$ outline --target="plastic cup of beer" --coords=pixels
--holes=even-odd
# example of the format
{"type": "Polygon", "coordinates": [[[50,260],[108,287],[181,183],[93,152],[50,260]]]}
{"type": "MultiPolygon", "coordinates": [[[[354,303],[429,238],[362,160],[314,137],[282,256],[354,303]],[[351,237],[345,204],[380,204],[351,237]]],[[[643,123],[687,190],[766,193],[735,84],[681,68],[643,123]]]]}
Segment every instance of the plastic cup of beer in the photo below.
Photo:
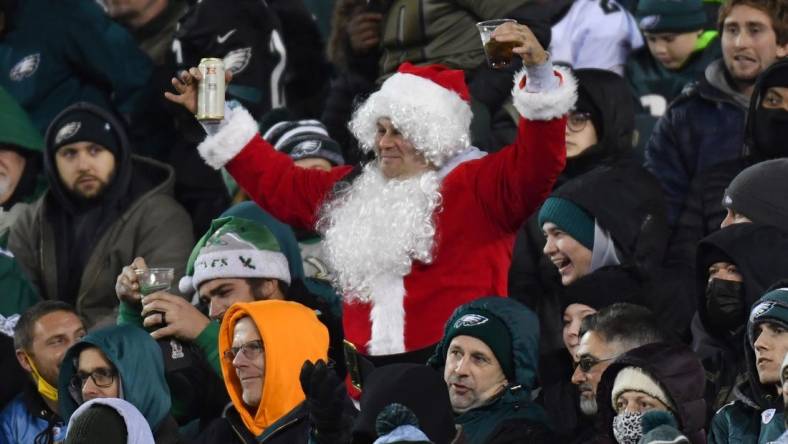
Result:
{"type": "Polygon", "coordinates": [[[511,64],[513,55],[513,49],[516,45],[516,42],[498,42],[490,36],[496,28],[505,23],[509,22],[516,23],[516,20],[510,19],[498,19],[480,22],[476,24],[480,34],[489,66],[494,69],[502,69],[507,67],[511,64]]]}
{"type": "Polygon", "coordinates": [[[135,271],[138,278],[140,292],[144,297],[158,291],[166,291],[170,290],[172,281],[174,278],[174,268],[147,268],[145,269],[139,269],[135,271]]]}

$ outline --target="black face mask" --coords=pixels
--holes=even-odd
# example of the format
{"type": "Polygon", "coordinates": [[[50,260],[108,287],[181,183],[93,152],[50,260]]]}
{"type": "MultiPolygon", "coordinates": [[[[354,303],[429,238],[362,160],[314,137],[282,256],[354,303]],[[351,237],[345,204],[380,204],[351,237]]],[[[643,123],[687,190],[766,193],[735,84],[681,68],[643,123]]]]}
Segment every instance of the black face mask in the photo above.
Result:
{"type": "Polygon", "coordinates": [[[769,158],[788,157],[788,150],[785,149],[785,135],[788,134],[788,112],[781,109],[766,109],[761,106],[756,112],[752,136],[757,152],[769,158]]]}
{"type": "Polygon", "coordinates": [[[706,292],[706,311],[709,327],[718,332],[732,331],[740,327],[744,323],[746,316],[746,312],[743,292],[742,283],[738,282],[714,278],[712,278],[707,287],[706,292]]]}

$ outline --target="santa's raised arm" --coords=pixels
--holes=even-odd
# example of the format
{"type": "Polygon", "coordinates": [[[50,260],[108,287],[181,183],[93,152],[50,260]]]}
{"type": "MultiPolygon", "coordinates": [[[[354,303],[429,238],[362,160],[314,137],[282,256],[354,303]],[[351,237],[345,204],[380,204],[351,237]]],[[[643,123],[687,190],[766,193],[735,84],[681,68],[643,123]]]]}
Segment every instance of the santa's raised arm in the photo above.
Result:
{"type": "MultiPolygon", "coordinates": [[[[470,145],[471,102],[463,72],[438,65],[416,66],[406,63],[356,110],[349,125],[364,151],[373,151],[376,158],[362,167],[340,166],[327,171],[298,169],[288,155],[278,152],[259,135],[257,123],[242,107],[229,110],[222,124],[199,145],[199,153],[214,168],[226,167],[238,183],[259,205],[284,222],[301,228],[317,228],[323,236],[328,258],[336,274],[335,284],[344,296],[343,322],[346,339],[362,354],[374,361],[426,361],[442,334],[443,325],[456,307],[477,297],[507,294],[507,276],[516,229],[545,199],[565,164],[565,116],[576,101],[576,82],[568,70],[553,67],[550,58],[526,26],[509,23],[495,30],[496,41],[517,41],[515,51],[523,59],[524,69],[517,74],[512,92],[514,104],[521,116],[516,142],[488,156],[470,145]]],[[[180,94],[167,96],[194,111],[197,70],[172,81],[180,94]]]]}

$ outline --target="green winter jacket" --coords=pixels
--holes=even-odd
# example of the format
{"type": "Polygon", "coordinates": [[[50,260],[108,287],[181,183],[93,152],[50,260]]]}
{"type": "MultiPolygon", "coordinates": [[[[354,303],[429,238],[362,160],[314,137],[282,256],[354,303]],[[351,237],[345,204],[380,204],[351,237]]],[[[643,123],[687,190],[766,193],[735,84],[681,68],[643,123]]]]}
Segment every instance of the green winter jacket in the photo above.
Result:
{"type": "Polygon", "coordinates": [[[164,364],[160,347],[144,330],[133,326],[111,326],[91,332],[74,345],[67,351],[60,368],[58,384],[60,415],[66,423],[77,408],[83,401],[80,393],[70,388],[70,381],[76,372],[77,360],[81,351],[91,345],[99,348],[108,360],[116,367],[121,384],[120,397],[133,405],[143,414],[154,433],[168,416],[171,405],[170,391],[164,376],[164,364]]]}
{"type": "MultiPolygon", "coordinates": [[[[489,404],[456,416],[456,424],[461,425],[468,442],[480,444],[491,442],[507,437],[513,442],[528,442],[532,443],[551,442],[547,417],[542,407],[532,401],[532,390],[537,386],[537,376],[539,345],[539,322],[535,313],[515,300],[501,297],[485,297],[459,307],[447,322],[443,333],[445,338],[448,328],[471,309],[483,309],[498,317],[509,329],[512,339],[512,348],[515,371],[515,381],[511,381],[503,393],[489,404]]],[[[434,355],[429,359],[428,364],[437,369],[444,368],[449,345],[449,341],[442,340],[438,344],[434,355]]]]}
{"type": "Polygon", "coordinates": [[[91,102],[124,114],[131,114],[141,109],[148,80],[152,72],[151,62],[138,47],[128,32],[109,18],[95,1],[85,0],[15,0],[7,3],[15,5],[6,19],[7,32],[0,36],[0,85],[8,91],[29,114],[36,127],[43,133],[53,118],[67,106],[80,101],[91,102]]]}
{"type": "Polygon", "coordinates": [[[668,70],[653,57],[646,46],[633,53],[630,57],[625,67],[625,76],[628,80],[635,96],[642,106],[654,117],[658,117],[664,114],[669,103],[680,94],[686,84],[699,80],[703,77],[706,67],[713,61],[722,56],[719,38],[717,31],[706,31],[699,38],[694,52],[681,68],[677,70],[668,70]]]}
{"type": "Polygon", "coordinates": [[[7,91],[0,87],[0,147],[10,147],[26,158],[25,169],[18,182],[14,192],[3,205],[0,209],[0,246],[5,246],[11,226],[26,207],[43,193],[46,188],[46,180],[40,169],[41,161],[41,154],[44,149],[44,142],[40,133],[35,127],[27,114],[7,91]]]}
{"type": "MultiPolygon", "coordinates": [[[[76,301],[77,311],[92,325],[105,320],[115,320],[118,301],[115,292],[116,279],[123,267],[131,263],[135,257],[144,257],[150,266],[163,267],[174,267],[175,273],[174,284],[182,277],[193,242],[190,216],[173,198],[174,186],[174,174],[171,167],[147,158],[132,156],[135,178],[145,175],[158,185],[143,194],[130,205],[119,219],[108,228],[97,242],[84,268],[76,301]]],[[[36,203],[21,215],[11,232],[9,247],[30,277],[31,281],[45,299],[62,299],[58,293],[57,270],[54,231],[44,214],[51,203],[51,191],[47,191],[36,203]]]]}
{"type": "Polygon", "coordinates": [[[381,45],[383,52],[380,63],[381,75],[392,74],[402,62],[409,61],[415,64],[424,63],[441,63],[457,69],[474,69],[486,60],[476,23],[485,20],[505,18],[507,14],[532,0],[393,0],[384,17],[382,24],[382,38],[381,45]]]}
{"type": "Polygon", "coordinates": [[[0,316],[9,317],[15,314],[20,314],[40,300],[39,295],[29,282],[11,253],[4,249],[0,248],[0,295],[0,316]]]}

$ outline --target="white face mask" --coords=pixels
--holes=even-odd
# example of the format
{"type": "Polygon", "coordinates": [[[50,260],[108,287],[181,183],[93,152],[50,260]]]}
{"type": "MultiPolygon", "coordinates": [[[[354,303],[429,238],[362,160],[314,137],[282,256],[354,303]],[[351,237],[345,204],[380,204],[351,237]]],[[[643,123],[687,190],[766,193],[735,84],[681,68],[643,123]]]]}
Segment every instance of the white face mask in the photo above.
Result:
{"type": "Polygon", "coordinates": [[[615,440],[620,444],[637,444],[643,434],[641,421],[643,414],[640,412],[627,412],[616,415],[612,423],[615,440]]]}

